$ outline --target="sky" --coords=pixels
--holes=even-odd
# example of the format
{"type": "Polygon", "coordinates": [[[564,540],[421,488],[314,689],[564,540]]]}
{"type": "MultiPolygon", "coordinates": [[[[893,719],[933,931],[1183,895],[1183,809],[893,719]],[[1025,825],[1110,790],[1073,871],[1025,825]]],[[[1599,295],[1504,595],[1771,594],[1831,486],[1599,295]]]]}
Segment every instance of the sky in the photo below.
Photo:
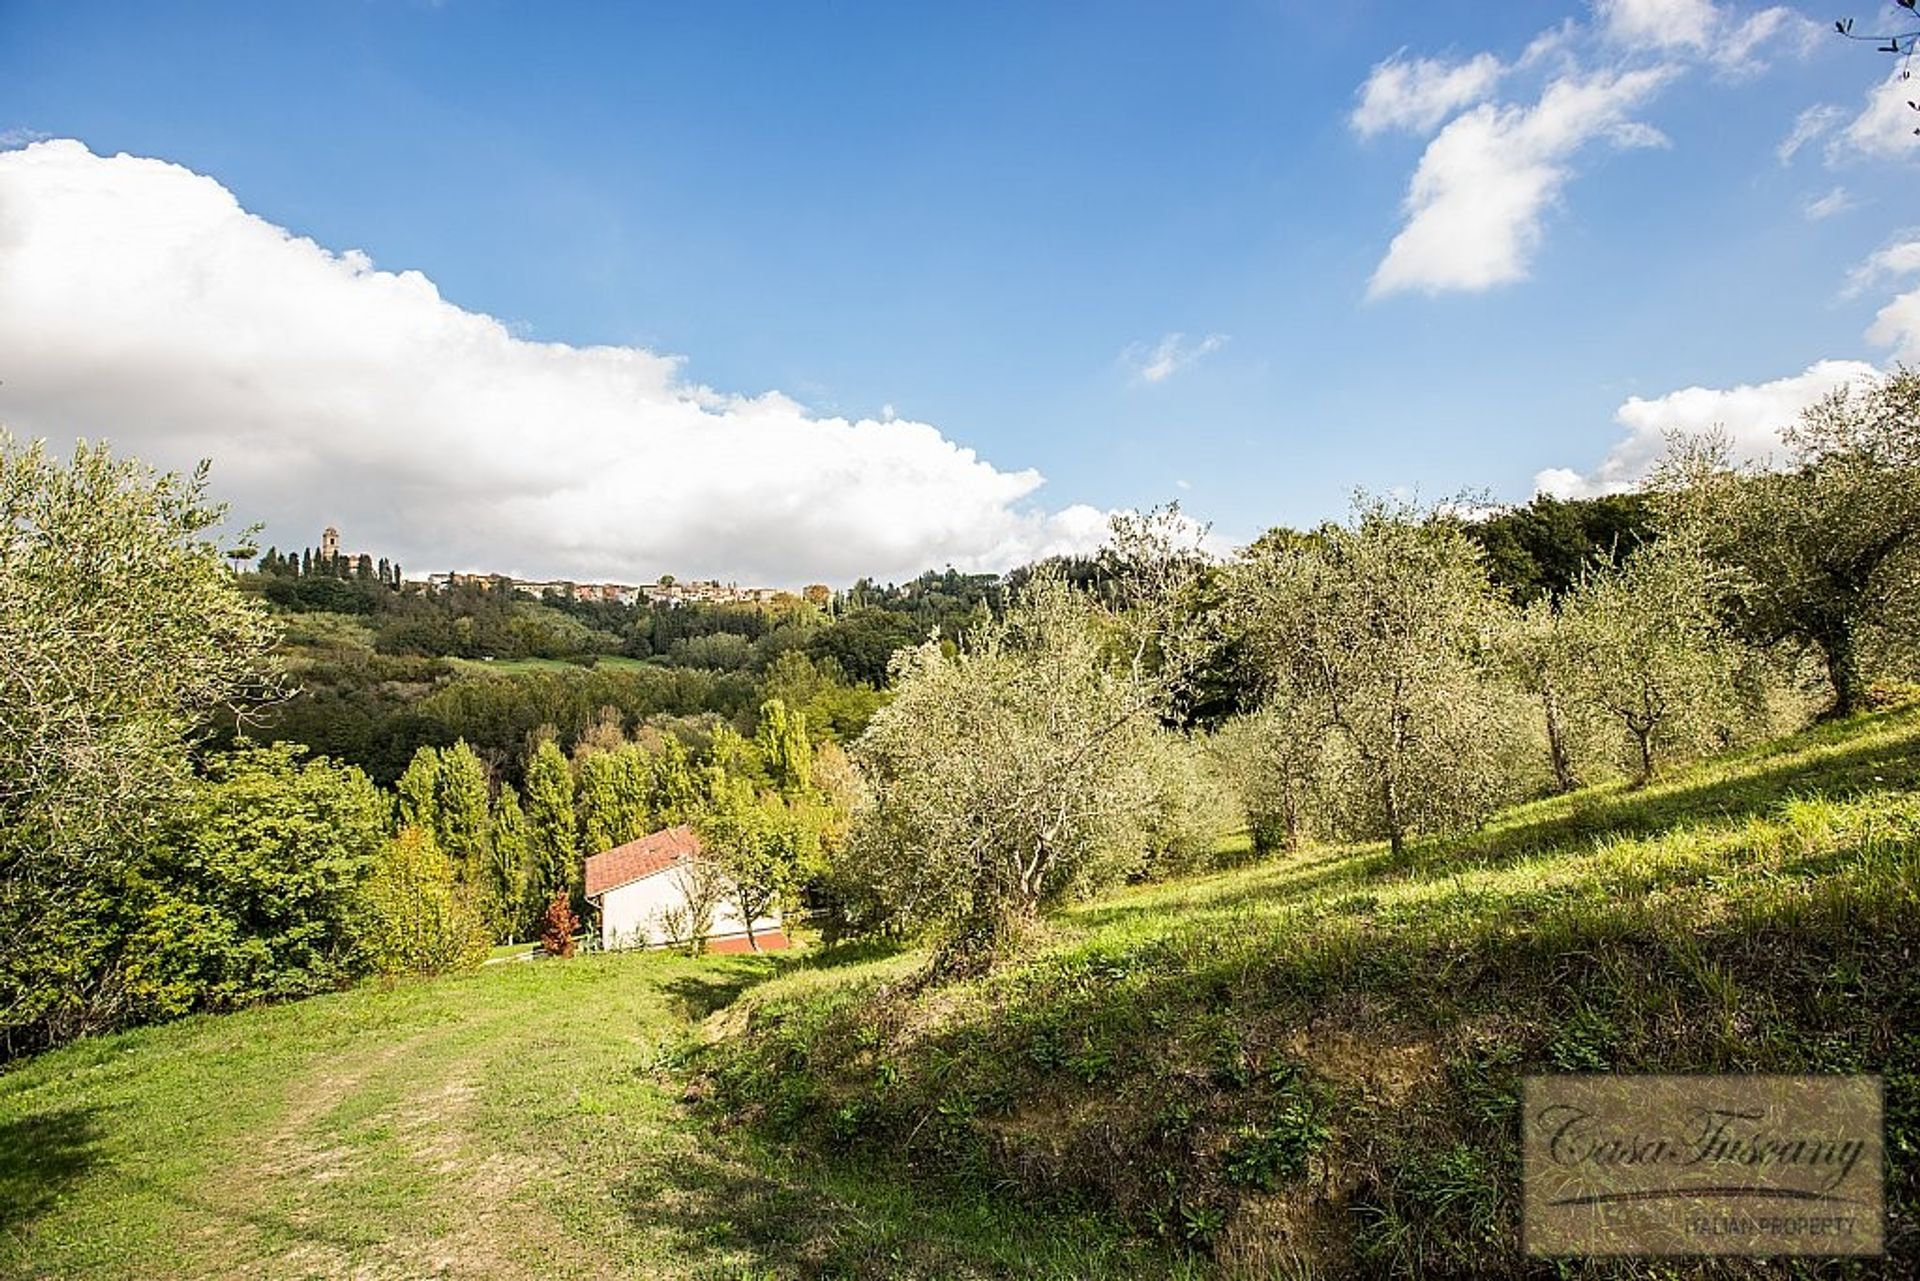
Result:
{"type": "Polygon", "coordinates": [[[1886,0],[1836,0],[1845,12],[1692,0],[1133,4],[517,4],[496,0],[131,4],[0,0],[0,421],[19,437],[101,439],[168,469],[212,458],[214,491],[280,547],[309,545],[332,523],[350,548],[398,558],[412,575],[450,568],[634,583],[667,573],[779,585],[909,577],[925,568],[994,569],[1098,543],[1108,512],[1177,500],[1225,546],[1342,515],[1354,490],[1511,501],[1616,491],[1642,479],[1669,430],[1722,429],[1754,459],[1810,399],[1920,355],[1920,118],[1897,60],[1835,33],[1920,26],[1886,0]]]}

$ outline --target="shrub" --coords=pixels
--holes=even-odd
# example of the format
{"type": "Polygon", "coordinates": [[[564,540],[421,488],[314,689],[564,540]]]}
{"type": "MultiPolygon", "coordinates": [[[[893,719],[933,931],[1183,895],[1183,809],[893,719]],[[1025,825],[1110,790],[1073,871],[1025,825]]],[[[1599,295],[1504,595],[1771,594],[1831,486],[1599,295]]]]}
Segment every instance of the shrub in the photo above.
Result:
{"type": "Polygon", "coordinates": [[[574,954],[574,934],[578,928],[578,921],[571,908],[568,896],[564,892],[555,894],[545,913],[541,938],[542,949],[550,956],[569,957],[574,954]]]}

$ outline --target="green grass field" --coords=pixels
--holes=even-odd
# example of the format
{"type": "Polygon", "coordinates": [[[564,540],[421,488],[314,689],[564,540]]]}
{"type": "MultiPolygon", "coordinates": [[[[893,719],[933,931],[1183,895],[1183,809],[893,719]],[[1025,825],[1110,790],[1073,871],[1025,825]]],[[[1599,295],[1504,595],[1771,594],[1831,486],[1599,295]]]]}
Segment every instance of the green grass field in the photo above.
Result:
{"type": "Polygon", "coordinates": [[[770,961],[625,955],[490,966],[471,976],[355,992],[85,1041],[0,1074],[0,1275],[30,1277],[412,1277],[1127,1276],[1166,1273],[1169,1263],[1086,1222],[1049,1222],[965,1198],[930,1207],[894,1181],[778,1154],[745,1135],[727,1135],[689,1117],[679,1065],[695,1022],[770,972],[770,961]]]}
{"type": "MultiPolygon", "coordinates": [[[[800,959],[620,956],[492,965],[465,977],[356,992],[90,1040],[0,1073],[0,1274],[49,1277],[272,1276],[1016,1277],[1531,1275],[1517,1252],[1516,1086],[1526,1071],[1881,1071],[1887,1078],[1894,1267],[1915,1267],[1920,1097],[1920,708],[1880,714],[1676,773],[1638,794],[1608,786],[1511,810],[1477,835],[1417,844],[1401,859],[1374,845],[1331,847],[1108,895],[1066,913],[1034,955],[979,981],[929,990],[913,982],[921,954],[857,948],[800,959]]],[[[1565,1276],[1782,1276],[1772,1265],[1562,1267],[1565,1276]]]]}
{"type": "MultiPolygon", "coordinates": [[[[498,674],[505,675],[553,671],[589,671],[583,664],[565,660],[536,658],[516,659],[481,659],[452,658],[445,660],[463,674],[498,674]]],[[[643,660],[621,655],[601,655],[596,660],[597,667],[615,671],[642,669],[657,666],[643,660]]]]}

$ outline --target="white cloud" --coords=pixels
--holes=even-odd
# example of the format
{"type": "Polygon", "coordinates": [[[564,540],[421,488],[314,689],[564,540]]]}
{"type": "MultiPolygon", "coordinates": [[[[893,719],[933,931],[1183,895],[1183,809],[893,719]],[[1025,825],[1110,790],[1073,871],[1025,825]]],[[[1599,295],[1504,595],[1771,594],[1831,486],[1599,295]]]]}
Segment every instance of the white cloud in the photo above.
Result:
{"type": "Polygon", "coordinates": [[[1609,41],[1628,50],[1651,51],[1664,55],[1689,54],[1708,60],[1723,75],[1739,77],[1765,70],[1763,54],[1771,48],[1804,54],[1819,31],[1818,25],[1786,8],[1776,6],[1742,17],[1729,6],[1724,7],[1709,0],[1596,0],[1595,11],[1600,30],[1609,41]]]}
{"type": "MultiPolygon", "coordinates": [[[[1638,484],[1665,450],[1667,432],[1695,435],[1710,431],[1724,432],[1738,461],[1763,462],[1778,451],[1778,430],[1795,422],[1802,410],[1843,385],[1880,379],[1882,371],[1866,361],[1829,359],[1817,362],[1799,375],[1728,389],[1694,386],[1650,399],[1633,396],[1619,408],[1614,418],[1628,432],[1593,473],[1563,467],[1546,469],[1535,475],[1535,491],[1561,497],[1581,497],[1627,490],[1638,484]]],[[[1920,286],[1898,295],[1881,308],[1865,337],[1890,351],[1894,360],[1920,363],[1920,286]]],[[[1920,276],[1920,234],[1909,232],[1872,255],[1850,274],[1843,297],[1855,298],[1873,284],[1920,276]]]]}
{"type": "Polygon", "coordinates": [[[1407,220],[1371,279],[1371,297],[1402,291],[1483,290],[1525,278],[1542,234],[1542,219],[1572,175],[1568,161],[1593,139],[1605,139],[1617,146],[1646,145],[1662,138],[1657,132],[1628,118],[1628,113],[1652,96],[1678,72],[1672,66],[1555,78],[1532,107],[1482,105],[1450,122],[1429,145],[1412,177],[1405,203],[1407,220]]]}
{"type": "Polygon", "coordinates": [[[1829,132],[1846,114],[1842,108],[1828,104],[1819,104],[1807,108],[1798,115],[1792,128],[1776,149],[1776,154],[1782,166],[1789,164],[1802,148],[1829,132]]]}
{"type": "Polygon", "coordinates": [[[1855,202],[1844,186],[1836,186],[1828,192],[1818,197],[1808,199],[1803,205],[1803,215],[1810,221],[1820,221],[1855,208],[1855,202]]]}
{"type": "MultiPolygon", "coordinates": [[[[1896,296],[1879,311],[1867,334],[1869,341],[1891,349],[1895,360],[1920,363],[1920,286],[1896,296]]],[[[1867,276],[1878,279],[1920,276],[1920,238],[1893,244],[1872,256],[1863,270],[1855,273],[1854,281],[1860,282],[1867,276]]]]}
{"type": "Polygon", "coordinates": [[[1122,359],[1133,366],[1136,378],[1148,383],[1160,383],[1223,347],[1229,339],[1227,335],[1211,334],[1195,343],[1187,343],[1184,333],[1174,332],[1166,335],[1151,348],[1139,343],[1130,345],[1122,354],[1122,359]]]}
{"type": "Polygon", "coordinates": [[[1713,0],[1598,0],[1594,7],[1601,30],[1606,37],[1619,44],[1639,48],[1704,50],[1711,42],[1721,16],[1713,0]]]}
{"type": "Polygon", "coordinates": [[[1616,411],[1615,420],[1626,429],[1626,438],[1615,445],[1597,470],[1584,475],[1569,468],[1551,468],[1535,475],[1535,491],[1563,498],[1582,497],[1628,490],[1641,481],[1665,451],[1668,431],[1694,436],[1717,430],[1725,434],[1738,460],[1759,462],[1779,451],[1779,429],[1795,422],[1803,409],[1843,385],[1880,376],[1876,367],[1861,361],[1825,360],[1794,376],[1763,383],[1723,389],[1694,386],[1653,398],[1632,397],[1616,411]]]}
{"type": "Polygon", "coordinates": [[[1886,78],[1869,90],[1865,107],[1828,145],[1828,158],[1831,163],[1854,158],[1915,161],[1920,158],[1920,114],[1909,103],[1920,100],[1920,82],[1906,77],[1906,60],[1898,60],[1886,78]]]}
{"type": "Polygon", "coordinates": [[[1350,118],[1351,127],[1365,138],[1394,128],[1425,134],[1458,109],[1486,99],[1507,70],[1496,56],[1484,52],[1460,64],[1425,58],[1406,59],[1398,53],[1373,67],[1359,94],[1359,101],[1350,118]]]}
{"type": "Polygon", "coordinates": [[[250,214],[218,182],[162,160],[95,157],[78,141],[48,141],[0,156],[0,415],[15,432],[65,442],[84,434],[172,468],[213,457],[215,483],[242,518],[268,518],[268,541],[301,546],[332,522],[352,545],[397,557],[414,573],[449,567],[634,580],[669,572],[777,583],[904,575],[941,563],[989,569],[1098,542],[1106,515],[1083,505],[1050,514],[1031,503],[1043,480],[1035,470],[1001,471],[926,423],[812,416],[780,392],[732,397],[684,380],[681,360],[637,348],[524,341],[495,319],[448,303],[421,273],[380,271],[359,251],[336,254],[250,214]]]}

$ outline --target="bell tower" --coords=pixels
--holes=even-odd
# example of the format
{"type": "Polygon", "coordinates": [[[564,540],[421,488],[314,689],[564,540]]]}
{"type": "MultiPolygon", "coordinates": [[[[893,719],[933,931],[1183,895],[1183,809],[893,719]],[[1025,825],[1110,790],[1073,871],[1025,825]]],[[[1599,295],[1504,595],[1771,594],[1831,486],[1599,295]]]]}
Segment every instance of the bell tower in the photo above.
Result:
{"type": "Polygon", "coordinates": [[[328,526],[323,530],[320,546],[320,554],[323,559],[330,562],[339,556],[340,552],[339,543],[339,533],[336,527],[328,526]]]}

